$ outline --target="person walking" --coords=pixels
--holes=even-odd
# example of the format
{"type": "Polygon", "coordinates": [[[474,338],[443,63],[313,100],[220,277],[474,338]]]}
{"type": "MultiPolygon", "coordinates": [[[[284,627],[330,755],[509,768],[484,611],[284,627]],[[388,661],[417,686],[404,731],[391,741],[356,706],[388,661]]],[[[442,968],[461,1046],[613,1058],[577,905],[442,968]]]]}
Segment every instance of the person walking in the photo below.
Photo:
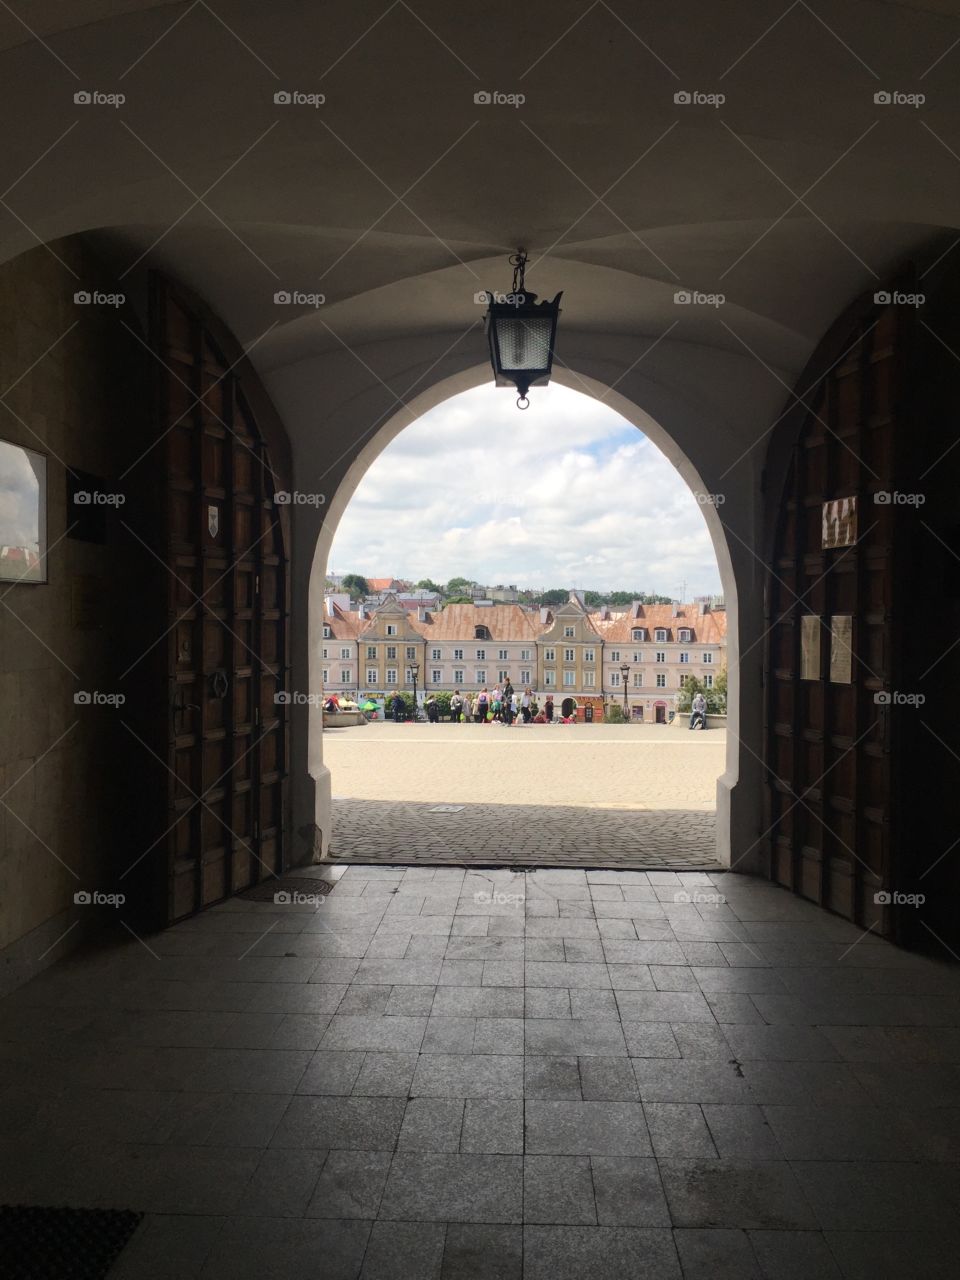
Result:
{"type": "Polygon", "coordinates": [[[454,693],[450,699],[450,710],[451,722],[459,722],[463,706],[463,700],[458,689],[454,693]]]}
{"type": "Polygon", "coordinates": [[[436,698],[432,693],[426,698],[425,707],[429,724],[435,724],[439,722],[439,710],[436,698]]]}
{"type": "Polygon", "coordinates": [[[547,694],[545,701],[544,710],[546,721],[548,723],[552,723],[554,718],[554,706],[552,694],[547,694]]]}
{"type": "Polygon", "coordinates": [[[489,701],[489,695],[485,686],[479,693],[477,699],[477,706],[476,719],[477,723],[486,723],[489,701]]]}
{"type": "Polygon", "coordinates": [[[393,715],[395,723],[401,723],[405,721],[406,717],[406,708],[404,700],[399,690],[394,696],[392,704],[393,710],[393,715]]]}
{"type": "Polygon", "coordinates": [[[520,705],[521,712],[524,724],[529,724],[532,717],[531,711],[532,695],[532,690],[528,685],[521,696],[520,705]]]}
{"type": "Polygon", "coordinates": [[[514,689],[508,676],[502,690],[503,721],[506,725],[511,726],[513,720],[514,710],[513,697],[514,699],[514,689]]]}
{"type": "Polygon", "coordinates": [[[706,700],[701,690],[695,696],[693,700],[690,720],[689,729],[699,728],[701,730],[705,728],[706,700]]]}

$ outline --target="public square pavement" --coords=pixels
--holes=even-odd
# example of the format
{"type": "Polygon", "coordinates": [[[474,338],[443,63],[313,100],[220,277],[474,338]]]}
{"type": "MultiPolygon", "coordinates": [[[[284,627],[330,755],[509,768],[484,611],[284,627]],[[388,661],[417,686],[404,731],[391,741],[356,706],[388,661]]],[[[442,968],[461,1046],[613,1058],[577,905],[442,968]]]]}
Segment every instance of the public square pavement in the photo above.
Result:
{"type": "Polygon", "coordinates": [[[146,1215],[109,1275],[111,1280],[709,1280],[940,1280],[955,1272],[960,1240],[960,983],[956,967],[898,950],[772,885],[738,875],[569,869],[527,872],[347,866],[297,872],[338,881],[328,898],[285,905],[235,898],[159,934],[77,952],[0,1002],[0,1203],[140,1210],[146,1215]]]}
{"type": "Polygon", "coordinates": [[[726,731],[691,732],[682,726],[590,725],[512,726],[381,722],[324,732],[324,761],[331,770],[334,796],[331,856],[346,862],[450,865],[579,866],[667,869],[715,869],[716,780],[725,767],[726,731]]]}

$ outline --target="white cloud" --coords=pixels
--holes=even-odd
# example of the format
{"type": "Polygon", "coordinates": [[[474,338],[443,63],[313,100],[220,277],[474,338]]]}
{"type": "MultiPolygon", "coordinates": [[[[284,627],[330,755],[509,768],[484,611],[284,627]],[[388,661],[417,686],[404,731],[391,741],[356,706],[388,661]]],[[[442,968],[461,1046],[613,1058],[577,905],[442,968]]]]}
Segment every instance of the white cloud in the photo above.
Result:
{"type": "Polygon", "coordinates": [[[557,385],[533,391],[530,410],[519,412],[510,393],[487,385],[452,398],[407,427],[371,466],[346,510],[334,539],[329,566],[336,571],[443,581],[460,574],[487,583],[512,583],[525,586],[647,590],[676,597],[686,580],[688,596],[720,591],[719,572],[702,511],[675,469],[646,437],[607,405],[580,393],[557,385]]]}

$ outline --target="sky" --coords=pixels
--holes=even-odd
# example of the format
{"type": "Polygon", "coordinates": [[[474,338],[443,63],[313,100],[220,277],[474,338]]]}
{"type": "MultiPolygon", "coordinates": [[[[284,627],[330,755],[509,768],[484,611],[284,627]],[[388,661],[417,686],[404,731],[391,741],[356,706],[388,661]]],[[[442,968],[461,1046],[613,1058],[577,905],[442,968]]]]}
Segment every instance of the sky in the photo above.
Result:
{"type": "Polygon", "coordinates": [[[675,469],[644,435],[609,406],[585,394],[555,384],[531,390],[529,410],[518,411],[512,391],[488,385],[452,397],[403,430],[370,467],[346,509],[334,537],[329,564],[331,572],[443,582],[458,575],[487,585],[514,584],[520,587],[644,591],[679,598],[686,582],[685,597],[721,593],[719,571],[701,507],[675,469]]]}

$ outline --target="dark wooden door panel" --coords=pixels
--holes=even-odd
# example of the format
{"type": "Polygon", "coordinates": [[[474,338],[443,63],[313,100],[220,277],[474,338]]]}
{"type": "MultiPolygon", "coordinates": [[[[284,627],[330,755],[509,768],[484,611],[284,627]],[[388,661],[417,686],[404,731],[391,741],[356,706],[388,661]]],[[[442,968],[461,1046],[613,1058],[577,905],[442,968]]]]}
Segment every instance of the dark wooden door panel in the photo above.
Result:
{"type": "Polygon", "coordinates": [[[160,426],[164,432],[168,588],[169,779],[166,845],[169,921],[181,918],[283,869],[286,861],[288,737],[285,709],[273,695],[285,687],[288,649],[287,560],[268,451],[240,382],[240,350],[226,350],[201,312],[171,282],[155,277],[152,300],[153,343],[161,363],[160,426]]]}

